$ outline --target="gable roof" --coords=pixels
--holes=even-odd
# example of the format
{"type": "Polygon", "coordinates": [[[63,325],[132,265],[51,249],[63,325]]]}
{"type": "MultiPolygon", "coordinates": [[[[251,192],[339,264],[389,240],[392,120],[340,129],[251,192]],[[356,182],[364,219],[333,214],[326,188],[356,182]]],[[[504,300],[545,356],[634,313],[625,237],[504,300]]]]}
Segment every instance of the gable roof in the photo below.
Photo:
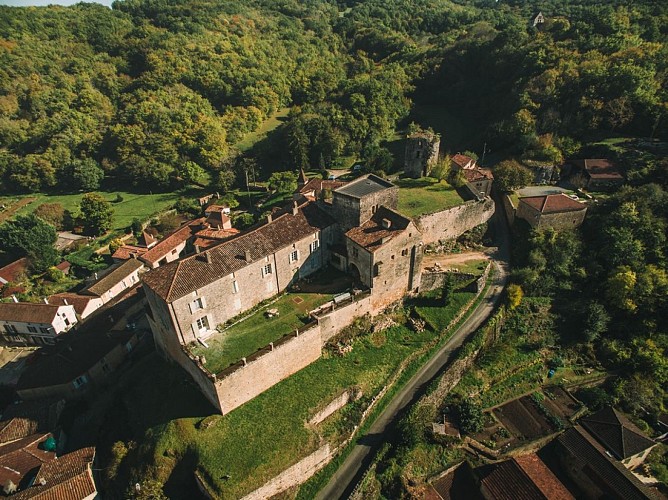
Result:
{"type": "Polygon", "coordinates": [[[629,500],[659,499],[660,495],[640,482],[624,465],[608,456],[605,449],[582,427],[578,425],[568,429],[557,438],[557,442],[570,453],[573,466],[579,469],[601,488],[606,489],[608,494],[614,493],[614,497],[629,500]]]}
{"type": "Polygon", "coordinates": [[[493,176],[492,172],[488,169],[484,169],[476,167],[475,168],[463,169],[462,172],[465,179],[469,182],[473,182],[488,179],[493,181],[493,176]]]}
{"type": "Polygon", "coordinates": [[[554,194],[540,196],[524,197],[519,199],[520,203],[524,203],[543,214],[557,213],[575,211],[586,210],[586,205],[580,202],[574,200],[562,193],[554,194]]]}
{"type": "Polygon", "coordinates": [[[123,245],[116,250],[112,255],[113,259],[123,260],[127,260],[133,257],[137,257],[142,255],[148,251],[146,247],[135,245],[123,245]]]}
{"type": "Polygon", "coordinates": [[[322,191],[328,189],[333,191],[347,184],[345,181],[331,180],[319,178],[312,178],[306,182],[303,186],[299,188],[297,192],[306,195],[313,192],[313,197],[317,199],[322,191]]]}
{"type": "Polygon", "coordinates": [[[54,460],[56,455],[55,453],[40,449],[39,445],[52,435],[49,433],[38,433],[7,443],[0,445],[0,485],[5,486],[10,480],[18,487],[22,479],[34,469],[39,467],[46,462],[54,460]]]}
{"type": "Polygon", "coordinates": [[[306,203],[297,209],[297,214],[293,215],[292,211],[279,215],[270,222],[221,243],[205,251],[159,267],[150,271],[143,275],[144,283],[167,302],[171,302],[247,266],[245,255],[248,250],[253,262],[265,257],[309,235],[334,224],[334,219],[319,209],[315,203],[306,203]]]}
{"type": "Polygon", "coordinates": [[[164,237],[154,246],[150,250],[138,258],[143,261],[152,265],[156,263],[178,246],[188,240],[204,221],[204,218],[199,218],[184,224],[164,237]]]}
{"type": "Polygon", "coordinates": [[[642,452],[656,444],[655,442],[647,437],[632,423],[622,414],[612,407],[608,406],[589,416],[580,419],[580,423],[593,436],[597,439],[599,443],[612,453],[620,460],[622,460],[642,452]]]}
{"type": "Polygon", "coordinates": [[[473,168],[475,165],[475,160],[469,156],[457,153],[451,157],[451,161],[461,168],[466,170],[467,165],[470,165],[469,168],[473,168]]]}
{"type": "Polygon", "coordinates": [[[346,232],[346,236],[359,245],[371,252],[375,251],[390,240],[405,230],[411,222],[411,220],[398,213],[382,205],[369,220],[360,226],[353,228],[346,232]],[[389,228],[384,227],[384,220],[388,221],[390,225],[389,228]]]}
{"type": "Polygon", "coordinates": [[[373,174],[367,174],[338,188],[333,192],[355,198],[361,198],[370,194],[375,193],[390,188],[395,187],[395,185],[373,174]]]}
{"type": "Polygon", "coordinates": [[[591,178],[599,180],[622,180],[625,178],[614,163],[607,159],[584,159],[582,160],[572,160],[570,163],[586,171],[586,172],[591,178]]]}
{"type": "Polygon", "coordinates": [[[103,295],[124,279],[143,267],[143,263],[136,259],[130,259],[113,267],[111,271],[100,279],[86,288],[80,293],[84,293],[99,296],[103,295]]]}
{"type": "Polygon", "coordinates": [[[5,303],[0,303],[0,320],[28,323],[51,324],[53,321],[60,307],[69,307],[64,305],[55,305],[40,303],[16,302],[9,302],[5,303]]]}
{"type": "Polygon", "coordinates": [[[22,274],[26,272],[30,263],[29,259],[27,257],[23,257],[1,268],[0,269],[0,284],[5,284],[9,282],[15,282],[19,279],[22,274]]]}
{"type": "Polygon", "coordinates": [[[571,500],[575,498],[536,454],[532,454],[521,456],[488,466],[475,469],[481,475],[481,486],[485,487],[495,500],[543,500],[548,498],[552,500],[571,500]]]}
{"type": "Polygon", "coordinates": [[[5,443],[30,436],[39,432],[45,432],[52,431],[55,427],[66,402],[62,399],[49,401],[40,400],[34,401],[26,401],[16,404],[11,404],[3,411],[2,418],[0,422],[0,443],[5,443]]]}
{"type": "Polygon", "coordinates": [[[74,306],[75,312],[80,316],[82,316],[90,302],[94,300],[100,300],[93,296],[89,296],[68,292],[62,292],[64,293],[55,294],[49,297],[48,298],[49,304],[56,305],[70,305],[74,306]]]}

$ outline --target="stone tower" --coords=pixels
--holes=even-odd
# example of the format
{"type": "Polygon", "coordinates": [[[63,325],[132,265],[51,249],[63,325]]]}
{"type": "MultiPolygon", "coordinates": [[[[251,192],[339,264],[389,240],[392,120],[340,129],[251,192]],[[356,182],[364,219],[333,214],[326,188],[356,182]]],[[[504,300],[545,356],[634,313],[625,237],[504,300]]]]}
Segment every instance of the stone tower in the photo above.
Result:
{"type": "Polygon", "coordinates": [[[440,139],[439,135],[429,131],[419,131],[410,135],[407,139],[405,151],[404,174],[406,177],[419,178],[427,175],[431,167],[437,162],[439,153],[440,139]]]}

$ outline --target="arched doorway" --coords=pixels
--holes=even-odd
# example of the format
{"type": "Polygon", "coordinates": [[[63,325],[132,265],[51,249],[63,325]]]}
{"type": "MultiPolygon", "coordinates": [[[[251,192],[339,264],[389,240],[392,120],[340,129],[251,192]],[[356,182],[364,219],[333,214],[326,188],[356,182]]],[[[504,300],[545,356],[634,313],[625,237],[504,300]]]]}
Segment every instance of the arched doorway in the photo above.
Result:
{"type": "Polygon", "coordinates": [[[361,283],[361,277],[360,272],[358,268],[355,263],[350,263],[349,266],[349,272],[353,280],[353,284],[357,284],[361,283]]]}

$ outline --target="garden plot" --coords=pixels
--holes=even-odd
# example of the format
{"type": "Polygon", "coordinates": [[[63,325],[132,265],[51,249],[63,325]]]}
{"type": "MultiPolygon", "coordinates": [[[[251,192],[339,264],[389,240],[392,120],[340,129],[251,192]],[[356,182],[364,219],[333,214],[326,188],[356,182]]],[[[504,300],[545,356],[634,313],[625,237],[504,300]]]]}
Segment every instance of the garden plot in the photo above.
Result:
{"type": "Polygon", "coordinates": [[[540,413],[531,400],[529,396],[524,397],[511,401],[493,410],[494,416],[514,435],[523,440],[534,440],[552,433],[554,429],[545,416],[540,413]]]}

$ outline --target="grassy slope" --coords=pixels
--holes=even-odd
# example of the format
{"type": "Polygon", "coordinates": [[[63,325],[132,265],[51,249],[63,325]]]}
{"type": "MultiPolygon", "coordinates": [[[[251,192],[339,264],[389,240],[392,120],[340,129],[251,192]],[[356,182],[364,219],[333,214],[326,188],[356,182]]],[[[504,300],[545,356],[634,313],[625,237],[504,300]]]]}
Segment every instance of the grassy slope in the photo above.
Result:
{"type": "Polygon", "coordinates": [[[398,211],[409,217],[415,217],[427,213],[431,213],[453,207],[463,203],[462,199],[454,188],[445,182],[430,178],[423,178],[419,179],[402,179],[396,182],[399,187],[399,196],[398,211]]]}
{"type": "Polygon", "coordinates": [[[239,142],[235,145],[240,151],[244,152],[250,149],[258,142],[267,137],[267,135],[276,129],[282,124],[283,124],[289,113],[290,109],[286,107],[280,109],[265,121],[262,124],[257,130],[248,134],[239,142]]]}

